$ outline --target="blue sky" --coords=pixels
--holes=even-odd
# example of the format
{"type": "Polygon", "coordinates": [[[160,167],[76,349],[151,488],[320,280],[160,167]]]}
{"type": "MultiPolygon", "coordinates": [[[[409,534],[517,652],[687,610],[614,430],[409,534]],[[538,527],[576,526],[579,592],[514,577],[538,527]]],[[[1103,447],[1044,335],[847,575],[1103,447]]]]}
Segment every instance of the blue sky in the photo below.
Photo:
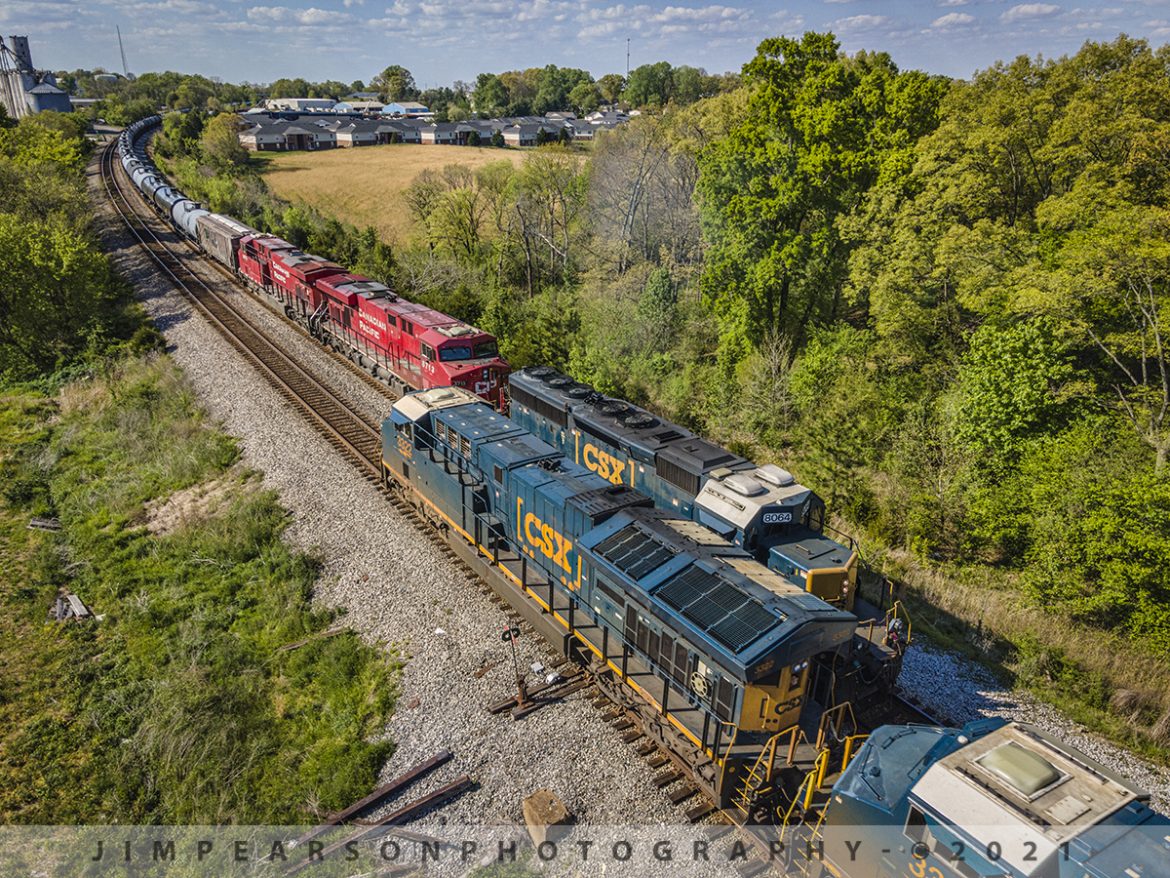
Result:
{"type": "Polygon", "coordinates": [[[423,86],[473,79],[478,72],[557,64],[587,68],[595,75],[625,70],[626,38],[630,40],[631,66],[658,60],[691,64],[715,72],[739,69],[762,37],[831,28],[850,52],[862,48],[889,51],[899,66],[961,76],[1018,54],[1054,56],[1074,51],[1086,40],[1108,40],[1123,32],[1160,45],[1170,40],[1170,0],[1104,0],[1097,5],[1079,0],[782,0],[773,4],[757,0],[616,2],[597,0],[223,0],[1,0],[0,32],[30,35],[36,66],[50,69],[103,67],[120,70],[114,26],[120,24],[131,71],[174,69],[241,81],[266,82],[282,76],[303,76],[310,79],[367,80],[390,63],[405,64],[423,86]]]}

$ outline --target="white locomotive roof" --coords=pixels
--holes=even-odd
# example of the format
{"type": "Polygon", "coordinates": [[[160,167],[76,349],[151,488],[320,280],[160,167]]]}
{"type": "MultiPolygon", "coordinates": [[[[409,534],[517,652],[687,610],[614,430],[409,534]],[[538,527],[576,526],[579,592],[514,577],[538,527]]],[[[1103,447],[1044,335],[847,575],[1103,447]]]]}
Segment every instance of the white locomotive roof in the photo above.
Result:
{"type": "Polygon", "coordinates": [[[796,482],[788,472],[770,464],[751,471],[714,471],[704,483],[695,501],[695,505],[741,529],[748,527],[758,516],[762,508],[770,506],[798,506],[806,501],[812,491],[796,482]]]}
{"type": "Polygon", "coordinates": [[[1026,724],[1011,723],[979,738],[932,765],[914,786],[913,797],[932,813],[954,825],[959,825],[978,850],[990,839],[1002,848],[1003,863],[1031,876],[1062,845],[1144,794],[1124,779],[1065,744],[1026,724]]]}
{"type": "Polygon", "coordinates": [[[429,412],[482,401],[480,397],[463,388],[449,387],[442,387],[409,394],[396,401],[393,405],[393,409],[413,421],[417,421],[429,412]]]}

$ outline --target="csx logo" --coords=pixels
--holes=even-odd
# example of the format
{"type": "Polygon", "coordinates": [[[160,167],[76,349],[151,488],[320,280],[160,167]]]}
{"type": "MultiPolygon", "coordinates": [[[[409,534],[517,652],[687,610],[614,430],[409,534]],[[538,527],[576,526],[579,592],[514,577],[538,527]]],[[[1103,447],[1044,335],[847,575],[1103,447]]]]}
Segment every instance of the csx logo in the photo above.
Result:
{"type": "Polygon", "coordinates": [[[616,485],[624,485],[627,462],[620,459],[589,443],[584,446],[582,454],[583,463],[587,468],[616,485]]]}
{"type": "Polygon", "coordinates": [[[567,556],[573,547],[573,543],[561,535],[550,526],[544,523],[533,513],[528,513],[524,519],[524,533],[529,543],[540,551],[555,564],[571,574],[571,569],[567,556]]]}

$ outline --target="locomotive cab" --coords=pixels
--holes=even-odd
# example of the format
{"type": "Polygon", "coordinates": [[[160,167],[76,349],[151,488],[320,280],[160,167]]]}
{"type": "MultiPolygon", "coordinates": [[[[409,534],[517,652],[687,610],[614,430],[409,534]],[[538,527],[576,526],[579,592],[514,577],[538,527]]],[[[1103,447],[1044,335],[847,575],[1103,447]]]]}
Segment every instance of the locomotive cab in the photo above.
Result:
{"type": "Polygon", "coordinates": [[[749,471],[736,471],[729,468],[714,470],[704,483],[694,502],[698,521],[742,546],[756,557],[766,554],[768,567],[799,587],[827,601],[851,610],[855,599],[858,559],[857,552],[824,535],[825,504],[815,493],[797,482],[789,471],[768,463],[749,471]]]}
{"type": "Polygon", "coordinates": [[[854,878],[880,878],[897,875],[972,878],[1114,878],[1165,878],[1170,822],[1148,809],[1145,793],[1079,751],[1028,724],[989,719],[970,723],[960,730],[923,726],[883,726],[873,733],[835,785],[824,818],[825,863],[854,878]]]}

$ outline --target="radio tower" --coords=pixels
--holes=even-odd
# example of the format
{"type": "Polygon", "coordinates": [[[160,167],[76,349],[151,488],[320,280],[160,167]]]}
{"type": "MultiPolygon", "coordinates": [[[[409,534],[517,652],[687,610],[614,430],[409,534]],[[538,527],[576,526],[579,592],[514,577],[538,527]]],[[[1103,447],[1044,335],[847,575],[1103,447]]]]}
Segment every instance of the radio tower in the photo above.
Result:
{"type": "Polygon", "coordinates": [[[120,27],[116,25],[116,29],[118,38],[120,52],[124,75],[126,79],[130,79],[130,76],[127,63],[120,31],[120,27]]]}

